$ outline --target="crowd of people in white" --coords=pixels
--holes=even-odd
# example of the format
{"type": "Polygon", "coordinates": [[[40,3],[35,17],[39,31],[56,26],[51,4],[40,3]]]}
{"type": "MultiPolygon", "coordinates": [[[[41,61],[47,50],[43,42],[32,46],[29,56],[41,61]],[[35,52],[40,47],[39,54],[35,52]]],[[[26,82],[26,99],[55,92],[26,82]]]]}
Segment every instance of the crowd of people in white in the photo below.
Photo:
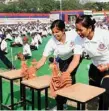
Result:
{"type": "MultiPolygon", "coordinates": [[[[0,25],[0,51],[4,54],[11,53],[8,50],[8,44],[7,46],[8,40],[11,41],[12,41],[10,45],[10,46],[14,48],[14,47],[19,46],[17,47],[22,47],[22,51],[24,52],[20,52],[26,57],[24,58],[28,59],[32,57],[32,52],[33,50],[37,50],[39,49],[39,45],[43,43],[43,39],[41,38],[46,37],[49,35],[53,35],[52,34],[50,27],[51,23],[42,23],[39,21],[35,21],[33,22],[29,22],[25,24],[12,24],[6,25],[8,24],[0,25]]],[[[107,30],[109,30],[108,26],[105,24],[101,22],[97,22],[96,25],[97,28],[101,28],[107,30]]],[[[67,24],[66,23],[66,28],[65,31],[69,32],[70,34],[72,30],[75,30],[75,25],[67,24]]],[[[84,58],[89,59],[90,59],[90,58],[84,50],[83,56],[84,58]]]]}
{"type": "Polygon", "coordinates": [[[44,37],[48,37],[46,36],[51,35],[50,24],[51,23],[46,24],[44,23],[30,22],[32,23],[23,24],[19,24],[5,25],[1,25],[0,28],[0,47],[1,51],[5,53],[5,54],[8,53],[8,46],[7,44],[8,40],[12,41],[10,45],[11,45],[11,47],[19,46],[20,48],[20,46],[23,47],[23,52],[21,52],[25,55],[23,56],[32,56],[32,52],[30,51],[34,50],[38,50],[40,44],[42,44],[42,38],[44,37]]]}

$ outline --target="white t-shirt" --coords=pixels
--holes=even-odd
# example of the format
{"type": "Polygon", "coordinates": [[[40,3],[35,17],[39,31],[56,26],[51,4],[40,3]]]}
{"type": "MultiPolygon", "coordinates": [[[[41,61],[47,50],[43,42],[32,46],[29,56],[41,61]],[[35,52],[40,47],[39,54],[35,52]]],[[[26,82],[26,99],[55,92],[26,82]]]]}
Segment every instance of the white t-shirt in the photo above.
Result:
{"type": "Polygon", "coordinates": [[[105,64],[109,63],[109,31],[103,29],[97,28],[96,27],[93,38],[94,39],[90,40],[86,38],[82,39],[81,37],[81,41],[79,37],[77,38],[75,44],[76,44],[75,47],[74,52],[79,52],[79,49],[80,51],[83,47],[89,56],[90,57],[92,58],[92,61],[95,66],[97,66],[101,64],[105,64]]]}
{"type": "Polygon", "coordinates": [[[74,31],[70,31],[66,32],[66,38],[65,43],[62,43],[60,42],[54,37],[51,38],[46,45],[43,53],[43,56],[48,56],[53,53],[54,55],[59,57],[63,60],[65,60],[69,58],[73,55],[74,43],[75,39],[77,35],[77,33],[73,30],[74,31]]]}

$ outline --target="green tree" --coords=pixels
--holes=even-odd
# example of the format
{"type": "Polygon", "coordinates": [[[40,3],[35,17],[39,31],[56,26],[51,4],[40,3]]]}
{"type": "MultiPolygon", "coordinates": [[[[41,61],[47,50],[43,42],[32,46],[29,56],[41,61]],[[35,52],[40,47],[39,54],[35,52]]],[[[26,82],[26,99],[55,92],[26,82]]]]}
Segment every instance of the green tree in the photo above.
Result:
{"type": "Polygon", "coordinates": [[[0,3],[0,12],[28,12],[26,13],[30,12],[34,13],[38,12],[42,13],[40,12],[48,13],[54,10],[61,10],[59,9],[66,10],[77,10],[81,9],[86,10],[84,9],[93,10],[97,10],[99,11],[103,9],[105,10],[109,10],[109,2],[107,3],[90,2],[88,2],[85,4],[80,4],[79,0],[61,0],[62,9],[60,6],[60,0],[20,0],[17,2],[12,2],[8,4],[3,4],[3,2],[0,3]]]}
{"type": "Polygon", "coordinates": [[[62,9],[65,10],[77,10],[75,9],[79,10],[77,9],[82,9],[82,6],[79,2],[79,0],[72,0],[74,1],[70,0],[62,0],[62,9]]]}
{"type": "Polygon", "coordinates": [[[39,9],[41,9],[39,11],[47,13],[45,12],[49,12],[53,10],[55,6],[55,1],[53,0],[40,0],[39,5],[40,5],[39,9]]]}
{"type": "Polygon", "coordinates": [[[87,2],[87,3],[83,5],[83,9],[92,10],[90,9],[95,9],[95,11],[98,7],[95,3],[91,2],[87,2]]]}
{"type": "Polygon", "coordinates": [[[6,5],[2,3],[0,3],[0,12],[4,12],[4,10],[6,7],[6,5]]]}

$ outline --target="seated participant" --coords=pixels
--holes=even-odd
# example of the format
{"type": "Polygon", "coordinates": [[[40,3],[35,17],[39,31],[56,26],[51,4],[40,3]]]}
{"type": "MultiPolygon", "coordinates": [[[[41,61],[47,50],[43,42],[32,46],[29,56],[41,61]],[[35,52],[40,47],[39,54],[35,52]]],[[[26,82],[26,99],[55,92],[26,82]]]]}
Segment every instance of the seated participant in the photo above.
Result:
{"type": "Polygon", "coordinates": [[[18,33],[16,33],[15,35],[14,33],[15,40],[14,38],[14,43],[13,41],[11,45],[12,47],[15,46],[19,46],[19,47],[23,45],[23,42],[21,36],[20,37],[18,33]]]}
{"type": "Polygon", "coordinates": [[[8,33],[7,31],[6,36],[6,40],[8,40],[12,41],[13,38],[12,37],[11,33],[8,33]]]}
{"type": "Polygon", "coordinates": [[[25,37],[23,39],[23,54],[25,58],[26,59],[27,59],[31,58],[32,54],[30,47],[30,45],[28,43],[28,39],[29,38],[25,37]]]}
{"type": "Polygon", "coordinates": [[[42,44],[42,39],[40,34],[38,33],[37,32],[35,36],[38,40],[38,43],[41,44],[42,44]]]}
{"type": "Polygon", "coordinates": [[[30,46],[31,49],[34,50],[38,49],[38,39],[36,35],[35,37],[35,33],[33,33],[31,34],[32,40],[30,46]]]}
{"type": "Polygon", "coordinates": [[[8,48],[6,40],[5,35],[1,37],[1,46],[0,44],[1,51],[5,54],[9,53],[8,52],[8,48]]]}

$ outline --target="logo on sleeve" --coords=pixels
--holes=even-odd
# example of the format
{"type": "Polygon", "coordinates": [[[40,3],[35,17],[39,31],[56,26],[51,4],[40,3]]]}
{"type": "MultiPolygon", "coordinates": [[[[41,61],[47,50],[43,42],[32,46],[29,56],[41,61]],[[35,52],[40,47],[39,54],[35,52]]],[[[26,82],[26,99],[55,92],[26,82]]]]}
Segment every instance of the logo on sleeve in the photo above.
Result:
{"type": "Polygon", "coordinates": [[[74,42],[70,42],[70,47],[73,47],[74,46],[74,42]]]}
{"type": "Polygon", "coordinates": [[[101,42],[98,46],[98,48],[97,48],[99,51],[103,51],[107,49],[107,48],[104,43],[101,42]]]}

